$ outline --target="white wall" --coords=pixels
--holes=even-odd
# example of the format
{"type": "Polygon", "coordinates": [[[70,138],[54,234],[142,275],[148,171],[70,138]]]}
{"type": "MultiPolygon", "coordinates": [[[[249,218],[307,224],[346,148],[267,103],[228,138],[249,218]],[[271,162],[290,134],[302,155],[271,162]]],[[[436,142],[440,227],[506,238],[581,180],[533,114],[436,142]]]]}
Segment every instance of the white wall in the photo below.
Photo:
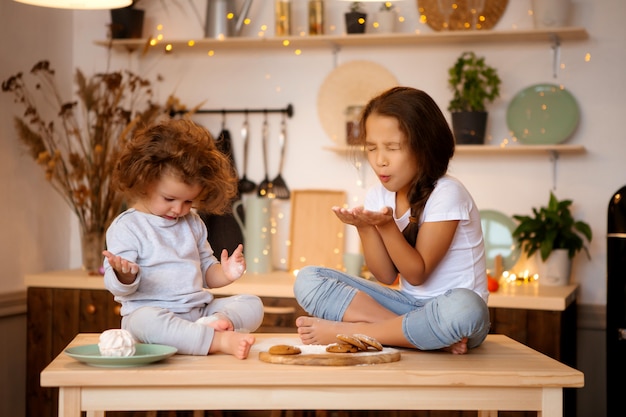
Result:
{"type": "MultiPolygon", "coordinates": [[[[365,191],[356,185],[358,175],[346,157],[321,149],[334,143],[325,135],[318,118],[316,101],[319,88],[335,65],[354,60],[368,59],[385,66],[403,84],[427,90],[444,110],[451,95],[447,88],[447,70],[462,51],[472,49],[498,69],[503,81],[501,98],[490,107],[490,135],[493,143],[509,137],[505,120],[507,105],[519,90],[534,83],[551,82],[563,83],[578,100],[582,115],[578,130],[567,143],[584,145],[588,151],[583,155],[562,155],[557,164],[556,193],[559,198],[573,199],[575,216],[590,223],[594,233],[590,261],[582,254],[575,259],[573,280],[581,285],[579,303],[606,304],[606,223],[608,200],[626,181],[626,151],[619,127],[624,111],[626,51],[623,47],[626,31],[622,22],[626,15],[626,3],[619,0],[574,0],[573,26],[585,26],[591,37],[586,41],[564,41],[561,50],[562,68],[556,80],[552,78],[552,45],[539,43],[396,46],[376,48],[342,48],[335,57],[330,49],[306,49],[299,57],[286,52],[271,53],[264,49],[222,53],[212,56],[186,53],[137,55],[115,52],[109,57],[106,49],[92,43],[106,38],[109,11],[73,12],[74,44],[35,29],[36,36],[25,35],[16,58],[7,59],[14,44],[7,44],[9,28],[3,27],[1,77],[29,68],[37,60],[47,56],[43,51],[54,51],[53,64],[62,74],[71,74],[74,65],[88,73],[105,70],[110,57],[110,68],[129,68],[149,78],[164,77],[157,89],[163,99],[173,92],[189,107],[205,101],[204,108],[271,108],[294,104],[295,116],[288,121],[289,139],[284,175],[290,188],[346,189],[356,203],[365,191]],[[35,49],[44,40],[49,47],[35,49]],[[592,61],[584,61],[589,52],[592,61]]],[[[54,231],[38,236],[32,244],[13,244],[34,232],[33,217],[44,226],[61,228],[56,220],[47,222],[50,210],[36,207],[40,201],[56,200],[32,163],[20,154],[12,130],[7,127],[8,113],[3,111],[1,167],[0,188],[9,198],[8,216],[2,218],[1,258],[12,272],[0,281],[0,291],[21,287],[22,272],[80,265],[76,226],[62,225],[63,232],[54,231]],[[52,249],[63,252],[63,257],[46,252],[52,249]],[[35,198],[29,190],[35,190],[43,196],[35,198]],[[71,244],[58,245],[60,237],[71,244]]],[[[479,156],[457,155],[450,170],[467,185],[481,208],[497,209],[509,215],[530,213],[531,208],[545,204],[553,184],[552,164],[547,156],[479,156]]],[[[149,14],[144,34],[157,35],[156,24],[162,22],[165,37],[181,39],[202,37],[204,0],[143,3],[149,14]]],[[[506,11],[495,30],[533,27],[527,12],[531,0],[510,0],[506,11]]],[[[252,117],[251,160],[247,175],[257,182],[264,178],[260,154],[260,117],[252,117]]],[[[264,22],[273,31],[271,2],[255,1],[251,11],[252,24],[243,35],[252,36],[264,22]]],[[[419,22],[416,1],[397,3],[407,20],[399,30],[431,32],[429,27],[419,22]]],[[[342,32],[345,2],[327,2],[327,32],[342,32]]],[[[3,0],[1,4],[31,17],[66,18],[66,11],[45,11],[3,0]]],[[[272,136],[269,161],[270,178],[276,175],[278,163],[277,134],[279,117],[269,118],[272,136]]],[[[226,121],[235,141],[235,158],[240,167],[243,160],[239,131],[243,117],[229,114],[226,121]]],[[[220,116],[202,115],[196,119],[217,134],[221,121],[220,116]]],[[[305,22],[303,0],[294,2],[296,26],[305,22]]],[[[10,104],[5,94],[0,97],[4,108],[10,104]]],[[[57,206],[57,217],[68,218],[57,206]]]]}
{"type": "MultiPolygon", "coordinates": [[[[0,92],[0,188],[2,199],[0,226],[0,292],[10,292],[24,289],[23,275],[28,272],[39,272],[45,270],[66,268],[69,261],[70,220],[72,215],[65,204],[45,181],[42,171],[25,152],[24,148],[17,138],[13,125],[13,117],[18,114],[12,95],[0,92]]],[[[69,95],[73,68],[71,42],[73,12],[22,5],[11,0],[0,0],[0,77],[2,81],[19,72],[27,73],[38,60],[49,59],[56,69],[60,86],[69,95]]]]}

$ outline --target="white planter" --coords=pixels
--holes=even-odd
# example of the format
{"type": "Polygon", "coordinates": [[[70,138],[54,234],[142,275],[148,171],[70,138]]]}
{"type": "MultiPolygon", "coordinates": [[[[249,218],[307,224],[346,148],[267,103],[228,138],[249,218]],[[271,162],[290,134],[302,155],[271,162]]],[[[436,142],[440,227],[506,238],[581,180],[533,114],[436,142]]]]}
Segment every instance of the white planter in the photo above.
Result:
{"type": "Polygon", "coordinates": [[[545,262],[543,262],[540,255],[537,251],[536,256],[537,269],[539,276],[538,284],[549,286],[563,286],[568,285],[571,271],[572,260],[569,258],[567,249],[558,249],[553,251],[545,262]]]}
{"type": "Polygon", "coordinates": [[[571,0],[533,0],[532,3],[534,23],[536,28],[550,28],[563,27],[568,25],[571,6],[571,0]]]}
{"type": "Polygon", "coordinates": [[[372,28],[375,33],[390,33],[394,32],[395,28],[395,24],[397,19],[397,14],[393,9],[388,11],[379,11],[375,13],[374,18],[374,23],[378,24],[372,28]]]}

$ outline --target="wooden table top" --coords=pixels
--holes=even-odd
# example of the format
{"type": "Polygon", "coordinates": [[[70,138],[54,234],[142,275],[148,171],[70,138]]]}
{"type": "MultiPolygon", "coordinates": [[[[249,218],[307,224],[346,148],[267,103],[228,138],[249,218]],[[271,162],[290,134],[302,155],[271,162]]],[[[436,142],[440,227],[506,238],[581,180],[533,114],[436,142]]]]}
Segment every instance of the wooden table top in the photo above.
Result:
{"type": "MultiPolygon", "coordinates": [[[[401,360],[397,362],[364,366],[309,366],[274,364],[263,362],[258,358],[259,352],[266,351],[271,345],[284,343],[300,345],[299,338],[294,334],[255,334],[257,340],[247,360],[239,360],[229,355],[219,354],[204,356],[175,355],[163,361],[144,366],[124,368],[100,368],[87,365],[72,358],[62,352],[41,374],[41,385],[45,387],[103,387],[140,386],[149,387],[168,386],[205,387],[252,386],[265,387],[278,386],[359,387],[392,386],[413,387],[469,386],[476,387],[581,387],[585,384],[583,373],[533,350],[503,335],[489,335],[484,344],[465,355],[453,355],[441,352],[423,352],[415,350],[401,349],[401,360]]],[[[98,343],[98,334],[80,334],[71,342],[70,347],[98,343]]]]}

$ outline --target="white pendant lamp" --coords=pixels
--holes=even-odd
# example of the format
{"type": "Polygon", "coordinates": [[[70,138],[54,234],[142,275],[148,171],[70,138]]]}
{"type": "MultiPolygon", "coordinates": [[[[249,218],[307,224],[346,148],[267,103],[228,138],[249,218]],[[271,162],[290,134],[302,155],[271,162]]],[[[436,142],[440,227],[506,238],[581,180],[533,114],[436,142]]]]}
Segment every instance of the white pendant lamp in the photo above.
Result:
{"type": "Polygon", "coordinates": [[[114,9],[129,6],[132,4],[132,0],[14,0],[18,2],[35,6],[68,9],[80,9],[85,10],[94,9],[114,9]]]}

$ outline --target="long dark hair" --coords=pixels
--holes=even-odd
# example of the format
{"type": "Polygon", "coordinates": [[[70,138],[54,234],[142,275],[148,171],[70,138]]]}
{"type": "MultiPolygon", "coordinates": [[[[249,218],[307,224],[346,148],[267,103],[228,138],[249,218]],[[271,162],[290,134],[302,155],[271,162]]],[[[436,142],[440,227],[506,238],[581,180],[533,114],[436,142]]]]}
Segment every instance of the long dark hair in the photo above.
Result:
{"type": "Polygon", "coordinates": [[[418,172],[411,185],[408,198],[411,209],[411,220],[409,226],[402,232],[413,247],[416,241],[418,230],[418,222],[426,203],[434,188],[438,179],[446,174],[450,159],[454,156],[455,144],[454,137],[446,120],[441,110],[430,96],[423,91],[409,87],[394,87],[384,92],[370,101],[363,110],[360,122],[360,143],[364,144],[367,133],[365,125],[368,118],[371,114],[393,117],[398,120],[399,127],[407,139],[417,164],[418,172]]]}

